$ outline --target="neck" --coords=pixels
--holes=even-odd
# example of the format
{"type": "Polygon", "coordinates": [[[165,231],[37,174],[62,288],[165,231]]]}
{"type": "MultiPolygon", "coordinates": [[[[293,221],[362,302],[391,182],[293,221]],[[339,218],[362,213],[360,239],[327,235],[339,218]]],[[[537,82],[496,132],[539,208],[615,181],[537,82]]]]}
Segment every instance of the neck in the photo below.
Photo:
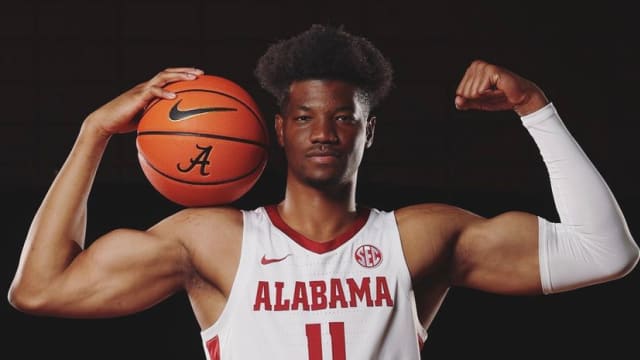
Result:
{"type": "Polygon", "coordinates": [[[284,199],[278,206],[278,211],[283,220],[292,228],[314,241],[323,242],[329,241],[348,229],[357,216],[355,197],[355,181],[350,183],[321,189],[293,181],[288,181],[284,199]]]}

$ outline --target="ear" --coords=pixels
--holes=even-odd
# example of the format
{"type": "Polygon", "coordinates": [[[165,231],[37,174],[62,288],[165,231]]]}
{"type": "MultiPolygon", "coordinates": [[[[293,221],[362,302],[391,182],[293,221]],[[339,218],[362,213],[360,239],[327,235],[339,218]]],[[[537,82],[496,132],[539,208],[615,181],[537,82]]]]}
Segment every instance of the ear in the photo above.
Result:
{"type": "Polygon", "coordinates": [[[366,128],[366,148],[372,147],[374,135],[376,122],[376,118],[375,116],[371,116],[367,119],[366,128]]]}
{"type": "Polygon", "coordinates": [[[282,116],[280,114],[276,114],[275,116],[275,120],[274,124],[276,137],[279,145],[284,148],[283,133],[283,124],[284,120],[282,116]]]}

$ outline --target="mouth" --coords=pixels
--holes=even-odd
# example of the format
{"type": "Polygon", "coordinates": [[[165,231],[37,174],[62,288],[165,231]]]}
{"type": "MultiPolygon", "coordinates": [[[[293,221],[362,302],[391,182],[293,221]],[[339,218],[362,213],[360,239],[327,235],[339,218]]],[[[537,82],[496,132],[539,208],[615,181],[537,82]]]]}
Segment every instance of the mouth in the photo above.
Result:
{"type": "Polygon", "coordinates": [[[312,150],[306,154],[306,157],[315,162],[320,163],[329,163],[337,161],[341,155],[338,151],[330,150],[312,150]]]}

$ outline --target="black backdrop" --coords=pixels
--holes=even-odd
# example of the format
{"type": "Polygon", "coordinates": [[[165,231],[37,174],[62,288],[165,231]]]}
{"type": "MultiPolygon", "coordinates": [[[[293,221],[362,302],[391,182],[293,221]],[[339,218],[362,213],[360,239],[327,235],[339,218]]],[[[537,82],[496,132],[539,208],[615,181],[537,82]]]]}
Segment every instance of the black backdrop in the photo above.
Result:
{"type": "MultiPolygon", "coordinates": [[[[453,91],[468,62],[477,57],[502,64],[536,81],[555,103],[569,128],[596,164],[615,193],[636,239],[640,209],[636,152],[638,61],[637,29],[632,11],[616,4],[563,7],[547,1],[533,4],[460,1],[453,3],[432,3],[352,1],[308,3],[284,1],[66,1],[7,2],[0,17],[2,109],[2,192],[5,236],[2,242],[2,293],[7,291],[29,223],[49,184],[65,157],[84,115],[110,98],[168,66],[195,65],[237,81],[254,94],[268,120],[273,117],[273,103],[250,76],[256,59],[269,43],[307,28],[313,22],[344,24],[348,30],[367,36],[385,52],[395,66],[396,81],[392,96],[379,108],[376,144],[364,159],[358,196],[360,202],[386,209],[417,202],[445,201],[487,216],[516,208],[556,219],[546,174],[533,144],[512,114],[459,113],[453,109],[453,91]]],[[[636,351],[638,315],[638,275],[636,270],[619,281],[564,294],[540,297],[506,297],[453,288],[432,326],[424,350],[424,359],[454,359],[470,356],[498,359],[531,356],[603,357],[617,359],[636,351]]],[[[67,359],[204,359],[197,326],[184,294],[178,294],[153,308],[136,315],[116,319],[86,320],[42,318],[18,313],[5,301],[0,307],[4,359],[62,358],[67,359]]],[[[151,189],[137,166],[133,134],[112,140],[89,202],[88,240],[119,226],[144,228],[179,209],[151,189]]],[[[279,151],[274,148],[268,167],[256,187],[235,204],[245,209],[281,199],[284,166],[279,151]]]]}

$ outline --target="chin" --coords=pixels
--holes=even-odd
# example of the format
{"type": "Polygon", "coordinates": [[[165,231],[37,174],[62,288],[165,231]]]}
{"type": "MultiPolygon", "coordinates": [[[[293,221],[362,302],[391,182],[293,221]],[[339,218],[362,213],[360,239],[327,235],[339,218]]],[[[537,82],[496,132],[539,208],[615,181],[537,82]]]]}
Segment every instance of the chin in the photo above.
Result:
{"type": "Polygon", "coordinates": [[[330,188],[340,185],[341,183],[340,179],[332,177],[309,177],[305,179],[305,183],[313,187],[318,188],[330,188]]]}
{"type": "Polygon", "coordinates": [[[304,182],[310,186],[315,188],[322,189],[333,189],[342,187],[347,186],[352,183],[349,179],[343,176],[330,176],[327,175],[323,176],[308,176],[304,178],[304,182]]]}
{"type": "Polygon", "coordinates": [[[306,171],[302,171],[297,173],[299,181],[311,187],[319,189],[334,189],[348,186],[354,182],[355,176],[349,172],[335,167],[331,168],[326,167],[324,168],[306,169],[306,171]]]}

